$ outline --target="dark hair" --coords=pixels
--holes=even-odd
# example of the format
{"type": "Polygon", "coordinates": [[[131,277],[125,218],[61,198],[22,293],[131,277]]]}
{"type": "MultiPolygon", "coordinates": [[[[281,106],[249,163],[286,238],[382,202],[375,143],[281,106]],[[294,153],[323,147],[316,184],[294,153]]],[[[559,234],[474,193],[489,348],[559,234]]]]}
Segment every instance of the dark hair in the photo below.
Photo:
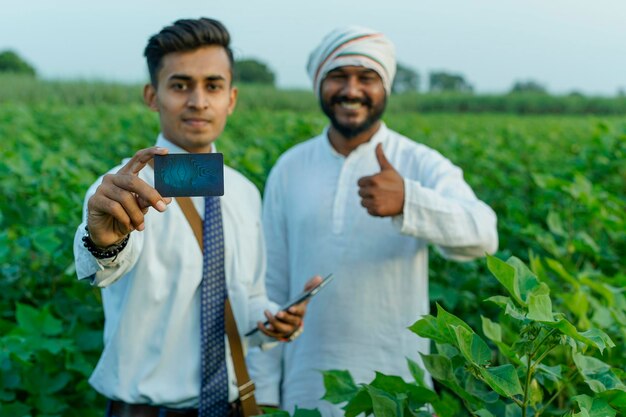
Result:
{"type": "Polygon", "coordinates": [[[162,60],[167,53],[190,51],[203,47],[213,45],[223,46],[229,58],[232,73],[234,69],[234,62],[233,55],[230,45],[230,34],[224,25],[217,20],[208,18],[200,18],[198,19],[184,19],[178,20],[172,25],[165,27],[161,31],[150,38],[144,52],[147,62],[150,78],[152,85],[156,87],[158,79],[158,72],[161,68],[162,60]]]}

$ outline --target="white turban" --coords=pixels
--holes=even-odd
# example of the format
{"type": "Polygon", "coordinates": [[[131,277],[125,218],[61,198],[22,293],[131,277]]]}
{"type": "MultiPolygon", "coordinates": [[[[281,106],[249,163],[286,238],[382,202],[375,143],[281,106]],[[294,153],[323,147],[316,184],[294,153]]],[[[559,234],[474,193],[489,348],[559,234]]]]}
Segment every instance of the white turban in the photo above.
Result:
{"type": "Polygon", "coordinates": [[[382,33],[367,28],[356,26],[349,26],[336,29],[327,35],[316,49],[311,53],[307,66],[307,70],[312,81],[315,93],[319,96],[321,83],[329,71],[342,66],[360,66],[376,71],[381,78],[387,94],[389,96],[396,69],[395,48],[391,41],[382,33]]]}

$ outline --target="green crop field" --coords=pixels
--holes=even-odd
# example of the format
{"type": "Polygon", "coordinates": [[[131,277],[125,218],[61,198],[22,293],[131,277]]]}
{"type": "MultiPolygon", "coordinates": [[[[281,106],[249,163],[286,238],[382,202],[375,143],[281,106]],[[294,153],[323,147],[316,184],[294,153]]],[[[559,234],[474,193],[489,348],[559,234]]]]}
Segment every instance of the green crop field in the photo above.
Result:
{"type": "MultiPolygon", "coordinates": [[[[500,249],[496,258],[460,264],[443,261],[434,251],[431,255],[431,295],[433,315],[417,323],[411,330],[433,340],[436,346],[426,365],[436,381],[438,392],[435,397],[408,388],[409,395],[387,380],[352,389],[341,399],[351,401],[352,410],[379,410],[377,415],[408,415],[411,399],[428,398],[440,416],[527,416],[540,415],[611,416],[626,413],[626,261],[626,116],[477,114],[457,113],[418,113],[414,109],[391,103],[384,121],[392,128],[439,151],[461,167],[478,196],[492,206],[499,216],[500,249]],[[384,414],[375,405],[385,403],[400,412],[384,414]],[[363,392],[371,396],[362,404],[363,392]]],[[[0,192],[3,197],[0,208],[0,417],[39,416],[102,416],[103,401],[86,382],[102,348],[102,314],[99,291],[75,279],[72,251],[73,236],[80,217],[84,192],[95,179],[126,156],[153,143],[158,131],[158,117],[140,104],[140,89],[121,86],[78,84],[39,85],[20,80],[9,87],[6,79],[0,93],[0,192]]],[[[326,122],[310,94],[299,92],[273,92],[242,87],[239,106],[217,144],[227,163],[247,175],[262,191],[267,173],[279,155],[291,146],[320,132],[326,122]]],[[[334,378],[350,387],[350,377],[340,373],[327,375],[331,392],[334,378]]]]}

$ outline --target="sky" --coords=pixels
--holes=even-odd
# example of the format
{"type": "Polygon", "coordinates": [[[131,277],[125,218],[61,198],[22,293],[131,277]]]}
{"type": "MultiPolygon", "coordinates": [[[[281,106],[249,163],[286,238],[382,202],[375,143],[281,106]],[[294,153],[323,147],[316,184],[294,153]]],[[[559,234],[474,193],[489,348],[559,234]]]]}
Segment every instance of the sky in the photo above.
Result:
{"type": "Polygon", "coordinates": [[[508,91],[516,81],[535,80],[553,93],[564,94],[575,91],[591,95],[615,95],[620,88],[626,91],[626,0],[327,0],[304,1],[292,0],[109,0],[105,1],[73,0],[33,0],[17,2],[6,1],[0,9],[0,51],[10,48],[32,64],[44,79],[80,79],[127,82],[144,82],[148,77],[142,52],[148,38],[178,18],[207,16],[221,20],[231,33],[236,58],[254,58],[264,62],[276,73],[278,86],[286,88],[311,88],[305,66],[309,54],[325,34],[340,26],[355,24],[383,31],[395,44],[398,61],[416,70],[422,76],[421,89],[427,88],[427,75],[434,70],[461,74],[480,93],[498,93],[508,91]]]}

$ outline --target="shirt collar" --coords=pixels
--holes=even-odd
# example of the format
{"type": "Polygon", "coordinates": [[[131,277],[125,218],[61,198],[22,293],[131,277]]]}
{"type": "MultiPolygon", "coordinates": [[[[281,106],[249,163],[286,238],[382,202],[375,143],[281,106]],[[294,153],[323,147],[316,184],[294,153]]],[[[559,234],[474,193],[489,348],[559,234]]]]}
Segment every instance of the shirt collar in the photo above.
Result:
{"type": "MultiPolygon", "coordinates": [[[[182,153],[187,153],[189,152],[173,143],[164,136],[162,132],[158,136],[156,143],[156,147],[157,146],[169,149],[169,153],[175,153],[179,154],[182,153]]],[[[216,148],[215,143],[211,143],[211,153],[216,152],[216,148]]]]}

